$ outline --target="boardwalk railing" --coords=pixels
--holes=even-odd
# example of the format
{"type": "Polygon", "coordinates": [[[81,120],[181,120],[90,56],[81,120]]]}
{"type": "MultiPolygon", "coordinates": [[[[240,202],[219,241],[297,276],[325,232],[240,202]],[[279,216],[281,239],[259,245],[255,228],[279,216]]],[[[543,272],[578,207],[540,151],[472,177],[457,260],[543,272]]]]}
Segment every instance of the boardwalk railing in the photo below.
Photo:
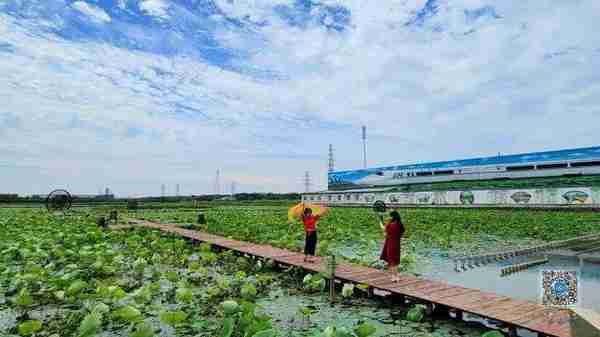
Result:
{"type": "Polygon", "coordinates": [[[510,259],[523,256],[528,256],[551,250],[567,247],[580,242],[584,241],[592,243],[600,241],[600,234],[592,234],[564,240],[550,242],[545,244],[535,246],[521,249],[477,255],[465,256],[454,259],[455,267],[455,271],[460,272],[490,263],[498,261],[510,259]]]}

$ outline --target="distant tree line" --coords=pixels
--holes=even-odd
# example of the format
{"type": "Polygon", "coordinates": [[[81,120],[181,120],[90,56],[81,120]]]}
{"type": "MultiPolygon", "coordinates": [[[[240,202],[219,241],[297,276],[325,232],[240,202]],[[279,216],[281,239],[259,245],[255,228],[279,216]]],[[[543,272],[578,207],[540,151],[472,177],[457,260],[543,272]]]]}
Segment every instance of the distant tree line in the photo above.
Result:
{"type": "Polygon", "coordinates": [[[211,195],[193,196],[192,199],[200,201],[210,201],[226,199],[233,199],[239,201],[268,200],[297,200],[301,198],[300,194],[296,193],[287,193],[283,194],[275,193],[240,193],[232,196],[230,195],[211,195]]]}
{"type": "MultiPolygon", "coordinates": [[[[301,195],[297,193],[240,193],[233,195],[203,195],[181,196],[150,197],[132,198],[141,202],[174,202],[197,201],[225,201],[229,200],[242,201],[270,201],[301,200],[301,195]]],[[[74,203],[84,203],[113,202],[117,203],[121,202],[125,202],[131,198],[116,198],[112,195],[82,196],[73,195],[72,199],[74,203]]],[[[25,196],[20,196],[17,194],[0,194],[0,202],[36,203],[45,202],[46,196],[41,195],[25,196]]]]}
{"type": "Polygon", "coordinates": [[[192,201],[207,201],[230,200],[244,201],[267,200],[299,200],[302,196],[297,193],[286,193],[282,194],[276,193],[240,193],[233,195],[218,195],[214,194],[210,195],[175,196],[159,197],[149,197],[135,198],[138,200],[144,202],[169,202],[192,201]]]}
{"type": "MultiPolygon", "coordinates": [[[[4,203],[8,202],[13,203],[42,203],[46,201],[47,195],[42,195],[20,196],[17,194],[0,194],[0,203],[4,203]]],[[[115,195],[97,195],[91,196],[72,195],[72,203],[87,203],[110,202],[115,202],[120,201],[113,196],[115,195]]]]}
{"type": "Polygon", "coordinates": [[[0,202],[13,202],[18,201],[19,197],[19,195],[17,194],[0,194],[0,202]]]}

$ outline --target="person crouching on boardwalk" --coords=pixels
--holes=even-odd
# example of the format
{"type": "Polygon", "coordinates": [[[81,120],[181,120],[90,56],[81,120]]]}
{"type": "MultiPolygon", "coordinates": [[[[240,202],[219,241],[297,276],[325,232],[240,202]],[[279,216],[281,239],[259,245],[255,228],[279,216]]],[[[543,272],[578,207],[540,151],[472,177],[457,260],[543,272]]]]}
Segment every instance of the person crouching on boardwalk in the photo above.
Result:
{"type": "Polygon", "coordinates": [[[400,263],[401,249],[401,239],[404,234],[405,230],[401,220],[400,215],[397,211],[392,211],[390,214],[391,220],[384,224],[381,220],[380,225],[385,234],[385,240],[380,259],[387,263],[387,269],[396,273],[392,281],[397,282],[399,281],[399,277],[397,274],[397,269],[400,263]]]}
{"type": "MultiPolygon", "coordinates": [[[[317,243],[317,224],[321,217],[320,215],[312,215],[312,208],[305,208],[302,217],[302,221],[304,225],[305,235],[305,246],[304,253],[305,255],[304,262],[315,262],[312,258],[315,254],[316,247],[317,243]]],[[[322,214],[326,213],[326,208],[325,210],[322,214]]]]}

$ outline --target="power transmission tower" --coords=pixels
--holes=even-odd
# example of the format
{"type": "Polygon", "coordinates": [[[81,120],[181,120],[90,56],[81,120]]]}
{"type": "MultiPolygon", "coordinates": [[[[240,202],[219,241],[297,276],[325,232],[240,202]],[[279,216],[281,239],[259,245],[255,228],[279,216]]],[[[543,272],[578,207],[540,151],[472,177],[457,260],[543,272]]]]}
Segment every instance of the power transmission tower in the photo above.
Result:
{"type": "Polygon", "coordinates": [[[161,197],[165,197],[165,194],[166,188],[165,184],[162,184],[161,187],[161,197]]]}
{"type": "Polygon", "coordinates": [[[366,170],[367,167],[367,159],[366,140],[366,126],[362,126],[362,132],[363,150],[363,165],[366,170]]]}
{"type": "Polygon", "coordinates": [[[310,184],[311,186],[310,173],[307,171],[306,170],[304,179],[305,191],[306,193],[310,192],[310,184]]]}
{"type": "Polygon", "coordinates": [[[176,184],[176,196],[179,197],[180,193],[180,184],[176,184]]]}
{"type": "Polygon", "coordinates": [[[329,157],[328,168],[329,172],[333,172],[334,170],[334,159],[333,148],[332,144],[329,144],[329,157]]]}
{"type": "Polygon", "coordinates": [[[218,168],[216,172],[215,187],[215,194],[218,195],[220,194],[220,171],[218,168]]]}
{"type": "Polygon", "coordinates": [[[236,187],[236,183],[235,182],[231,182],[231,195],[234,196],[235,194],[236,187]]]}

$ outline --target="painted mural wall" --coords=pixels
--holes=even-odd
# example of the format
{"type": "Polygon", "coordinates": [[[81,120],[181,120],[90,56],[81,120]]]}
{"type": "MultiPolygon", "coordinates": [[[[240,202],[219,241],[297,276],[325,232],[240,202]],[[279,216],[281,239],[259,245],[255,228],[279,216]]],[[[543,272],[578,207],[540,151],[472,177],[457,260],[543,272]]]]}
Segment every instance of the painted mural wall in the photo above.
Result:
{"type": "Polygon", "coordinates": [[[458,204],[466,205],[475,204],[513,204],[517,205],[536,204],[555,204],[559,205],[578,204],[600,204],[600,187],[579,187],[577,188],[535,189],[503,190],[444,191],[399,193],[401,192],[388,193],[384,192],[362,193],[343,192],[330,194],[308,194],[303,196],[304,200],[331,203],[355,203],[359,204],[372,203],[377,200],[382,200],[389,203],[410,204],[427,204],[431,205],[458,204]]]}

